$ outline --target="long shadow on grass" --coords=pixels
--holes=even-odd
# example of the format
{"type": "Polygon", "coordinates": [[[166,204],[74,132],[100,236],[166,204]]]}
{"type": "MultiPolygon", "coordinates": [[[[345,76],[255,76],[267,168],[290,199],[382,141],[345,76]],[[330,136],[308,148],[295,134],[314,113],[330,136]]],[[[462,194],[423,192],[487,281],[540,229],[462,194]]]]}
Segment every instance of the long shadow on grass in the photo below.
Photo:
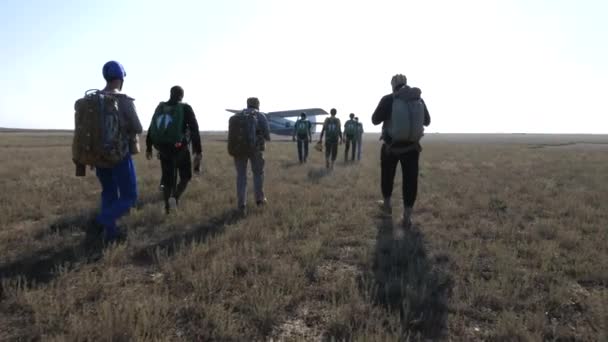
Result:
{"type": "MultiPolygon", "coordinates": [[[[99,210],[96,208],[70,216],[63,217],[50,224],[49,228],[51,232],[60,232],[74,230],[85,230],[87,225],[93,221],[99,210]]],[[[139,197],[135,207],[140,209],[149,204],[158,203],[162,202],[162,197],[159,191],[158,193],[150,193],[139,197]]],[[[48,232],[46,231],[42,231],[34,237],[38,238],[43,238],[48,232]]]]}
{"type": "MultiPolygon", "coordinates": [[[[41,250],[15,261],[0,266],[0,281],[8,279],[21,278],[28,284],[43,284],[51,281],[60,274],[60,268],[70,269],[79,264],[85,264],[98,261],[101,257],[104,247],[100,241],[98,236],[88,231],[81,243],[70,245],[60,249],[50,249],[41,250]]],[[[239,219],[234,210],[230,210],[204,224],[198,225],[180,234],[176,234],[156,243],[139,248],[134,254],[134,262],[153,262],[157,250],[162,249],[167,254],[172,254],[182,245],[186,243],[203,241],[210,236],[223,230],[224,226],[239,219]]],[[[0,299],[3,299],[2,287],[0,287],[0,299]]]]}
{"type": "Polygon", "coordinates": [[[308,178],[312,183],[317,184],[325,177],[329,175],[331,171],[325,168],[314,168],[309,170],[308,174],[308,178]]]}
{"type": "Polygon", "coordinates": [[[433,339],[444,338],[447,330],[448,298],[452,285],[452,280],[446,272],[434,266],[427,256],[422,235],[416,226],[408,230],[400,229],[394,230],[392,218],[384,218],[379,221],[377,240],[373,270],[374,284],[374,289],[373,297],[376,304],[381,305],[391,312],[399,312],[403,326],[403,338],[413,335],[433,339]]]}
{"type": "Polygon", "coordinates": [[[132,260],[138,264],[146,265],[155,263],[160,250],[164,256],[171,256],[183,246],[193,243],[200,243],[205,241],[210,237],[223,232],[226,225],[236,223],[242,217],[238,215],[237,210],[228,210],[217,217],[213,218],[206,223],[194,226],[194,227],[179,234],[175,234],[155,243],[143,247],[136,250],[132,255],[132,260]]]}

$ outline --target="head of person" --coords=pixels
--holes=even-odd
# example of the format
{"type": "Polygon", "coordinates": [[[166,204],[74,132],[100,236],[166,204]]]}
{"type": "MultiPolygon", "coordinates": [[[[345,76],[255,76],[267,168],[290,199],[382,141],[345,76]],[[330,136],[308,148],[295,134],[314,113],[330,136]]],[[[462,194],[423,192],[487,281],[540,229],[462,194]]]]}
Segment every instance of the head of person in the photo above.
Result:
{"type": "Polygon", "coordinates": [[[119,62],[115,61],[109,61],[103,65],[102,72],[103,76],[106,81],[106,88],[114,90],[114,89],[121,90],[123,86],[124,82],[124,78],[126,77],[126,72],[123,66],[119,62]]]}
{"type": "Polygon", "coordinates": [[[351,120],[353,120],[355,116],[354,113],[351,113],[349,116],[351,120]]]}
{"type": "Polygon", "coordinates": [[[337,112],[338,111],[334,108],[333,107],[330,111],[331,116],[334,117],[336,116],[337,112]]]}
{"type": "Polygon", "coordinates": [[[173,86],[170,91],[170,100],[180,102],[183,100],[184,95],[184,91],[182,87],[175,85],[177,86],[173,86]]]}
{"type": "Polygon", "coordinates": [[[260,106],[260,102],[258,98],[254,97],[249,97],[251,98],[248,98],[246,103],[248,109],[254,109],[259,110],[260,106]]]}
{"type": "Polygon", "coordinates": [[[355,121],[357,121],[358,123],[359,119],[358,117],[357,117],[355,117],[355,121]]]}
{"type": "Polygon", "coordinates": [[[302,112],[300,116],[301,116],[301,119],[306,119],[307,116],[305,112],[302,112]]]}
{"type": "Polygon", "coordinates": [[[391,85],[393,92],[395,92],[403,87],[407,85],[407,79],[405,75],[401,74],[397,74],[392,77],[391,81],[391,85]]]}

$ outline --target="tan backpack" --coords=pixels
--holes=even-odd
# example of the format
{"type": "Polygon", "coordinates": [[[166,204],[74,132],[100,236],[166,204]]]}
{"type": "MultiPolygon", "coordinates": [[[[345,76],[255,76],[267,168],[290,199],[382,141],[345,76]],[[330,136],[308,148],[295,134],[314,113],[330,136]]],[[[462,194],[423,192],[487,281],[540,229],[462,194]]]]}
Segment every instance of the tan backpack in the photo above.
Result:
{"type": "Polygon", "coordinates": [[[127,155],[129,148],[129,139],[125,135],[121,125],[119,106],[119,94],[110,94],[95,90],[88,90],[83,97],[75,102],[75,126],[72,147],[72,159],[77,164],[105,168],[113,167],[127,155]]]}

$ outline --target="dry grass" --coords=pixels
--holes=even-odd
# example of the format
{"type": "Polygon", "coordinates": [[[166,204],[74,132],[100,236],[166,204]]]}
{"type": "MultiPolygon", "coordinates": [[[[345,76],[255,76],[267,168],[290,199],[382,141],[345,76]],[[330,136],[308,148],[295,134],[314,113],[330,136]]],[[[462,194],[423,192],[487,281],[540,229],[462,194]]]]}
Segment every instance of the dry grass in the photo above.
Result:
{"type": "Polygon", "coordinates": [[[3,280],[0,301],[0,340],[98,341],[285,340],[410,340],[431,339],[511,341],[515,340],[590,341],[608,340],[608,207],[608,159],[605,148],[538,148],[540,144],[510,143],[427,137],[421,164],[420,192],[413,229],[397,240],[393,233],[393,220],[380,218],[374,204],[379,196],[378,144],[371,138],[364,146],[365,160],[357,166],[340,166],[330,175],[323,170],[321,155],[314,150],[311,164],[301,167],[295,161],[295,145],[285,142],[271,142],[267,156],[267,189],[270,205],[240,220],[235,214],[234,168],[226,153],[225,142],[204,140],[205,170],[189,186],[178,215],[164,216],[158,192],[159,164],[136,157],[141,198],[137,207],[120,223],[129,230],[128,242],[99,250],[82,244],[84,227],[95,211],[99,193],[96,177],[76,178],[69,157],[69,137],[58,135],[1,134],[0,139],[0,227],[0,276],[3,280]]]}

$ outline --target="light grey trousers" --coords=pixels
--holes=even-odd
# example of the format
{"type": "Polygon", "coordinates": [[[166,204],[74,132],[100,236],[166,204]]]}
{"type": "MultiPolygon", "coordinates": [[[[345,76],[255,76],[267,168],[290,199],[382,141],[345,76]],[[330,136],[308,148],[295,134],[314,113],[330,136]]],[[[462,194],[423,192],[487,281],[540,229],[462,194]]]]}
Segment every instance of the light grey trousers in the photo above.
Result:
{"type": "Polygon", "coordinates": [[[247,192],[247,170],[248,162],[251,161],[251,168],[253,175],[253,181],[255,198],[256,202],[263,201],[265,197],[263,188],[264,184],[264,169],[265,161],[263,155],[263,153],[258,151],[250,157],[246,158],[234,158],[236,171],[236,176],[237,198],[239,208],[246,206],[247,192]]]}

